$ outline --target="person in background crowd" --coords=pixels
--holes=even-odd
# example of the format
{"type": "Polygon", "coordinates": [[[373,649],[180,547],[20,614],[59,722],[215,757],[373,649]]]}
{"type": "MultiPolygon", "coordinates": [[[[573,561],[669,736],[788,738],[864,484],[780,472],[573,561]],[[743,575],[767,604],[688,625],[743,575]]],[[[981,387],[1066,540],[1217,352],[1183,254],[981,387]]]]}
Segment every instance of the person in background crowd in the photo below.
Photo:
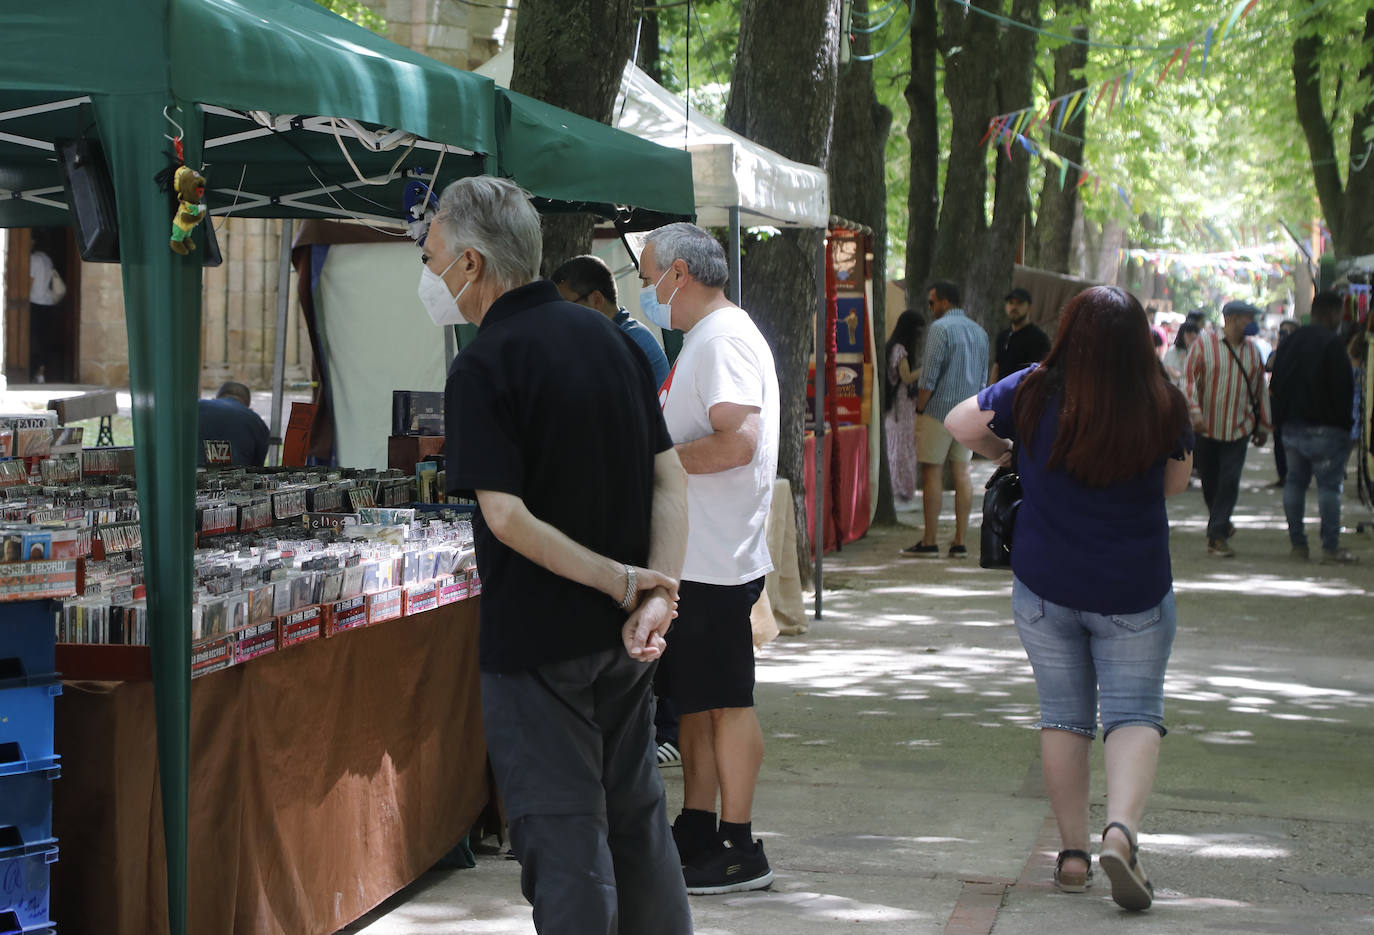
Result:
{"type": "MultiPolygon", "coordinates": [[[[1287,459],[1282,437],[1282,428],[1275,410],[1275,420],[1273,441],[1274,457],[1277,475],[1277,480],[1268,486],[1283,488],[1287,473],[1287,459]]],[[[1294,319],[1285,319],[1279,323],[1275,350],[1266,359],[1266,371],[1272,374],[1277,349],[1282,346],[1287,337],[1291,336],[1302,325],[1294,319]]],[[[1274,402],[1271,383],[1270,392],[1272,411],[1274,402]]]]}
{"type": "Polygon", "coordinates": [[[1042,360],[1050,349],[1050,341],[1045,332],[1029,320],[1032,299],[1031,292],[1018,286],[1005,296],[1005,310],[1011,325],[999,333],[994,342],[995,354],[989,382],[995,382],[1000,378],[1042,360]]]}
{"type": "Polygon", "coordinates": [[[660,670],[664,691],[679,712],[685,806],[673,825],[688,893],[706,895],[767,888],[774,878],[761,842],[752,836],[752,804],[763,755],[763,736],[754,705],[754,649],[750,613],[773,566],[765,537],[778,456],[779,396],[772,350],[747,313],[724,297],[729,272],[722,247],[707,231],[688,223],[674,223],[649,233],[640,259],[641,305],[650,322],[685,333],[681,353],[660,394],[664,417],[688,477],[688,538],[673,645],[660,670]],[[719,825],[714,811],[719,794],[719,825]]]}
{"type": "Polygon", "coordinates": [[[539,932],[578,935],[650,932],[690,935],[693,926],[666,814],[665,795],[652,749],[652,681],[670,623],[686,538],[685,476],[663,422],[648,361],[610,321],[562,300],[553,283],[537,279],[542,245],[541,225],[527,192],[505,179],[472,176],[447,186],[425,240],[420,295],[434,322],[448,322],[455,312],[478,327],[478,335],[454,360],[446,383],[447,493],[477,498],[473,536],[483,580],[479,648],[484,730],[494,776],[505,805],[513,851],[521,863],[521,883],[539,932]]]}
{"type": "Polygon", "coordinates": [[[1350,448],[1353,420],[1354,381],[1347,348],[1337,334],[1342,308],[1340,295],[1324,290],[1312,300],[1311,323],[1295,331],[1276,351],[1271,388],[1276,424],[1281,425],[1289,464],[1283,498],[1293,558],[1308,560],[1309,546],[1304,527],[1306,491],[1313,477],[1316,481],[1323,564],[1350,564],[1358,561],[1358,556],[1339,546],[1343,478],[1350,448]]]}
{"type": "Polygon", "coordinates": [[[1198,325],[1192,321],[1184,321],[1179,327],[1173,343],[1163,356],[1162,363],[1171,382],[1182,391],[1185,385],[1184,366],[1188,352],[1197,340],[1200,333],[1198,325]]]}
{"type": "Polygon", "coordinates": [[[1264,366],[1257,350],[1244,334],[1245,327],[1256,318],[1259,311],[1247,303],[1232,300],[1223,307],[1223,332],[1203,334],[1191,349],[1185,363],[1185,390],[1197,439],[1196,456],[1209,518],[1207,529],[1207,554],[1220,557],[1234,557],[1229,541],[1236,531],[1231,519],[1238,497],[1240,480],[1249,443],[1264,445],[1271,427],[1269,394],[1264,391],[1264,366]]]}
{"type": "Polygon", "coordinates": [[[1245,327],[1244,335],[1255,347],[1259,353],[1262,360],[1268,363],[1274,351],[1273,347],[1262,335],[1261,330],[1257,322],[1253,321],[1245,327]]]}
{"type": "Polygon", "coordinates": [[[1012,374],[956,407],[945,420],[955,438],[992,460],[1006,462],[1014,443],[1024,496],[1017,516],[1012,556],[1012,608],[1017,630],[1032,666],[1041,708],[1040,735],[1043,775],[1062,843],[1054,873],[1055,886],[1066,892],[1083,892],[1092,881],[1088,826],[1091,749],[1101,708],[1107,783],[1107,820],[1098,857],[1116,904],[1133,911],[1150,907],[1154,890],[1138,858],[1137,838],[1152,786],[1163,734],[1163,685],[1176,627],[1165,498],[1188,488],[1193,437],[1184,396],[1168,382],[1153,353],[1147,321],[1137,299],[1117,287],[1093,287],[1076,296],[1065,309],[1054,346],[1041,367],[1012,374]]]}
{"type": "Polygon", "coordinates": [[[270,433],[265,421],[251,409],[251,392],[246,385],[236,382],[225,382],[219,389],[214,399],[201,399],[198,403],[199,437],[198,464],[204,467],[206,463],[205,441],[226,441],[230,444],[232,465],[263,466],[270,447],[270,433]]]}
{"type": "Polygon", "coordinates": [[[600,312],[630,336],[648,359],[657,385],[661,387],[669,372],[669,366],[665,353],[649,329],[631,316],[629,312],[618,304],[617,289],[612,271],[600,258],[590,255],[580,255],[566,261],[554,271],[550,278],[564,299],[600,312]]]}
{"type": "Polygon", "coordinates": [[[952,437],[942,421],[954,405],[982,388],[988,369],[989,344],[986,332],[961,309],[959,287],[947,281],[933,282],[928,291],[928,302],[933,319],[925,349],[916,404],[917,420],[917,454],[920,465],[924,528],[921,540],[902,550],[902,554],[922,558],[940,558],[937,536],[943,493],[943,465],[948,460],[953,475],[955,496],[955,532],[947,557],[958,559],[968,557],[964,541],[973,498],[969,470],[971,452],[952,437]]]}
{"type": "Polygon", "coordinates": [[[899,512],[914,509],[917,469],[917,458],[915,434],[917,381],[921,372],[917,355],[926,326],[924,318],[915,310],[907,309],[902,312],[885,347],[885,359],[887,364],[886,385],[883,402],[885,412],[887,453],[895,507],[899,512]]]}

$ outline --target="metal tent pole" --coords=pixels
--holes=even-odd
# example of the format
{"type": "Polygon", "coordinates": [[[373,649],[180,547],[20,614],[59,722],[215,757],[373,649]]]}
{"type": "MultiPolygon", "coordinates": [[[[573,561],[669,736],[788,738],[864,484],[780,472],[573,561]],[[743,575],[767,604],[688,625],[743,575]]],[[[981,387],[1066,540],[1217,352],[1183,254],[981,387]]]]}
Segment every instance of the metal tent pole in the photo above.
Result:
{"type": "Polygon", "coordinates": [[[826,247],[824,234],[819,245],[815,270],[818,301],[815,335],[816,345],[816,360],[815,379],[814,488],[813,492],[815,529],[813,543],[814,565],[814,619],[822,620],[824,525],[825,514],[824,507],[825,469],[823,453],[826,430],[825,406],[827,333],[827,298],[825,284],[826,247]]]}
{"type": "Polygon", "coordinates": [[[741,279],[741,241],[740,208],[732,205],[729,209],[729,251],[728,256],[730,280],[730,297],[737,307],[741,305],[742,286],[741,279]]]}
{"type": "Polygon", "coordinates": [[[279,273],[277,289],[277,314],[273,376],[273,393],[270,428],[270,441],[276,455],[276,461],[280,465],[282,450],[282,417],[287,326],[289,306],[289,285],[293,228],[293,219],[284,218],[281,227],[279,273]]]}

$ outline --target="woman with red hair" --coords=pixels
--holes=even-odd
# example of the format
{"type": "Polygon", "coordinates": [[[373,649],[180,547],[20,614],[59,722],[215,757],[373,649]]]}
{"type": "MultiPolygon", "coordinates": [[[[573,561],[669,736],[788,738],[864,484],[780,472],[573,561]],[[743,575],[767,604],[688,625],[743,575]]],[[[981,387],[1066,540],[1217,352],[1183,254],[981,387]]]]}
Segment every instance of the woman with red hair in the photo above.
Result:
{"type": "Polygon", "coordinates": [[[1015,523],[1012,553],[1014,619],[1036,677],[1043,772],[1062,843],[1055,870],[1055,885],[1065,892],[1083,892],[1093,879],[1088,840],[1090,753],[1101,711],[1109,804],[1098,864],[1110,879],[1113,899],[1124,908],[1141,911],[1151,904],[1154,891],[1138,859],[1136,837],[1154,778],[1163,727],[1163,682],[1176,628],[1165,497],[1188,489],[1194,439],[1184,397],[1169,381],[1154,351],[1149,322],[1137,298],[1116,287],[1094,287],[1075,296],[1064,311],[1053,347],[1043,363],[1009,375],[957,406],[945,420],[952,435],[972,450],[1005,464],[1014,446],[1024,495],[1015,523]]]}

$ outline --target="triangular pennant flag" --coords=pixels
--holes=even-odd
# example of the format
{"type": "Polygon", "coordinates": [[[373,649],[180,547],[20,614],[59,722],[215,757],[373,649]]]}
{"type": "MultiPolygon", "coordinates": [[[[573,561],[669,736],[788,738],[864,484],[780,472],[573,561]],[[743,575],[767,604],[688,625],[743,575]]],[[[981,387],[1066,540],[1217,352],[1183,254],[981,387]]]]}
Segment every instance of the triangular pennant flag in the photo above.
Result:
{"type": "Polygon", "coordinates": [[[1172,66],[1179,57],[1182,50],[1181,47],[1177,47],[1164,68],[1157,82],[1157,85],[1162,83],[1167,76],[1172,66]]]}
{"type": "Polygon", "coordinates": [[[1128,71],[1124,77],[1124,82],[1122,86],[1122,92],[1121,98],[1123,105],[1129,93],[1134,77],[1135,69],[1133,68],[1128,71]]]}
{"type": "Polygon", "coordinates": [[[1181,77],[1185,73],[1188,65],[1192,50],[1197,40],[1190,40],[1183,51],[1182,59],[1180,64],[1179,73],[1181,77]]]}
{"type": "Polygon", "coordinates": [[[1069,108],[1069,100],[1067,96],[1060,99],[1059,114],[1056,124],[1056,129],[1062,130],[1069,108]]]}
{"type": "Polygon", "coordinates": [[[1248,7],[1252,2],[1252,0],[1239,0],[1234,6],[1230,15],[1222,31],[1220,40],[1224,40],[1248,7]]]}
{"type": "Polygon", "coordinates": [[[1059,166],[1060,171],[1059,176],[1059,186],[1061,190],[1065,187],[1066,179],[1069,166],[1066,162],[1060,161],[1059,166]]]}
{"type": "Polygon", "coordinates": [[[1089,182],[1091,175],[1085,169],[1080,173],[1080,177],[1076,187],[1081,188],[1089,182]]]}
{"type": "Polygon", "coordinates": [[[1214,27],[1209,27],[1206,32],[1202,62],[1202,73],[1204,77],[1207,71],[1208,59],[1213,40],[1214,31],[1214,27]]]}
{"type": "Polygon", "coordinates": [[[1069,119],[1072,120],[1086,105],[1086,96],[1084,90],[1079,90],[1073,94],[1067,109],[1069,113],[1069,119]]]}
{"type": "Polygon", "coordinates": [[[1119,90],[1123,79],[1119,77],[1113,82],[1111,95],[1109,102],[1108,117],[1112,114],[1119,90]]]}
{"type": "Polygon", "coordinates": [[[1093,115],[1095,115],[1097,108],[1111,83],[1103,83],[1100,88],[1093,105],[1093,115]]]}
{"type": "Polygon", "coordinates": [[[978,148],[983,147],[991,137],[996,126],[997,122],[997,118],[991,118],[988,123],[988,127],[978,144],[978,148]]]}

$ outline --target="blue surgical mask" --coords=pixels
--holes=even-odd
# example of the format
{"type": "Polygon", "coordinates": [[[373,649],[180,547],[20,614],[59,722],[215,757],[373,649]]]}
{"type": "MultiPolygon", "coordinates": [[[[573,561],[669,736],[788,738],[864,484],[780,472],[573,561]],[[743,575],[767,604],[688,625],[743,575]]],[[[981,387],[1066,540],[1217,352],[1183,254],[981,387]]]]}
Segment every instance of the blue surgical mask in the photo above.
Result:
{"type": "Polygon", "coordinates": [[[648,320],[656,326],[664,330],[672,330],[671,317],[671,303],[679,289],[674,289],[667,303],[660,303],[657,298],[657,288],[671,270],[667,269],[653,286],[646,286],[641,289],[640,298],[641,309],[648,320]]]}

